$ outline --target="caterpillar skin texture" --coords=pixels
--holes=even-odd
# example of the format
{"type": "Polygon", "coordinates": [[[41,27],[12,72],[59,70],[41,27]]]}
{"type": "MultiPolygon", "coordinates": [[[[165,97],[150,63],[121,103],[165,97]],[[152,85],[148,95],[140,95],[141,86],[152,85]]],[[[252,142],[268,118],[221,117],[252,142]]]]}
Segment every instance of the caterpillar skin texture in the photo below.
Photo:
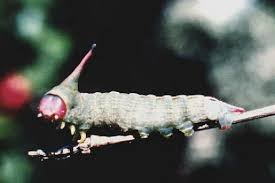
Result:
{"type": "MultiPolygon", "coordinates": [[[[188,136],[193,134],[193,124],[210,120],[217,121],[227,112],[231,112],[235,109],[234,106],[228,105],[211,97],[207,97],[200,95],[190,95],[192,96],[181,95],[173,97],[171,96],[165,96],[159,97],[152,95],[139,95],[134,93],[128,94],[113,92],[108,93],[95,93],[91,94],[85,93],[77,93],[75,96],[75,102],[69,110],[63,120],[64,122],[78,126],[79,130],[87,130],[94,126],[100,126],[104,124],[111,125],[117,125],[125,131],[132,130],[138,130],[142,137],[147,137],[151,131],[158,131],[166,137],[172,135],[173,128],[176,128],[188,136]]],[[[54,90],[48,93],[51,94],[58,94],[54,90]]],[[[229,127],[232,124],[222,124],[229,127]]]]}
{"type": "Polygon", "coordinates": [[[175,127],[187,136],[194,134],[193,124],[208,121],[219,122],[222,129],[230,128],[232,122],[229,117],[225,118],[225,114],[234,115],[245,111],[243,108],[237,107],[223,102],[211,97],[200,95],[192,95],[188,96],[184,95],[172,96],[139,95],[134,93],[126,94],[113,91],[108,93],[79,93],[77,81],[84,64],[92,54],[90,49],[90,56],[86,55],[79,65],[68,78],[67,78],[59,85],[50,90],[42,99],[38,108],[39,112],[38,116],[43,117],[51,121],[62,121],[62,129],[65,124],[69,124],[73,135],[76,129],[81,132],[81,142],[85,139],[87,130],[94,126],[111,125],[116,125],[125,131],[132,130],[137,130],[142,138],[146,138],[152,131],[158,131],[166,137],[172,136],[172,131],[175,127]]]}

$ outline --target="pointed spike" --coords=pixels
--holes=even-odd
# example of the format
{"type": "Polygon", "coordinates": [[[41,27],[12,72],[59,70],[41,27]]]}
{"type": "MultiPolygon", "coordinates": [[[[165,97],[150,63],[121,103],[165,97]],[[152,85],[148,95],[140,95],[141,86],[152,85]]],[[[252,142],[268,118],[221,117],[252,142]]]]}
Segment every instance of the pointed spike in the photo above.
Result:
{"type": "Polygon", "coordinates": [[[82,131],[80,131],[80,139],[76,142],[80,143],[84,143],[84,142],[86,139],[86,132],[82,131]]]}
{"type": "Polygon", "coordinates": [[[64,129],[66,125],[66,123],[65,122],[61,122],[60,127],[60,129],[64,129]]]}
{"type": "Polygon", "coordinates": [[[76,129],[74,125],[71,125],[70,128],[71,135],[74,135],[76,130],[76,129]]]}
{"type": "Polygon", "coordinates": [[[91,49],[93,52],[96,47],[96,44],[94,44],[96,43],[92,44],[91,49]]]}
{"type": "Polygon", "coordinates": [[[80,63],[74,70],[62,83],[64,84],[71,85],[75,85],[72,87],[77,87],[77,82],[80,75],[85,65],[93,55],[93,50],[95,49],[96,45],[97,44],[93,44],[91,47],[91,48],[81,61],[80,63]]]}
{"type": "Polygon", "coordinates": [[[38,113],[37,117],[39,118],[43,116],[44,115],[40,112],[41,113],[38,113]]]}

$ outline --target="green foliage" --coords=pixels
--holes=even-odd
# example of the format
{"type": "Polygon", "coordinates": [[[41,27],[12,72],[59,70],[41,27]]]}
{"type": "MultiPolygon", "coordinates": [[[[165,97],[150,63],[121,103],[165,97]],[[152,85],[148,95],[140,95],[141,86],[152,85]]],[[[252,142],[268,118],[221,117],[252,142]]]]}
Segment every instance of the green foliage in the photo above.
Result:
{"type": "Polygon", "coordinates": [[[5,183],[29,183],[30,181],[32,169],[30,163],[22,153],[11,151],[13,152],[2,152],[0,155],[0,182],[5,183]]]}

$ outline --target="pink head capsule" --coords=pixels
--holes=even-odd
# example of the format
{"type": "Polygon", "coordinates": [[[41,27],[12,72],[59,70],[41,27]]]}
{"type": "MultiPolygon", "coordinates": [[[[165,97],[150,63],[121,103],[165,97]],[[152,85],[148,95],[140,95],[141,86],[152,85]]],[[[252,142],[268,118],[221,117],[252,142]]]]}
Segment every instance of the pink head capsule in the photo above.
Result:
{"type": "Polygon", "coordinates": [[[93,51],[96,46],[94,43],[91,48],[81,61],[80,63],[68,77],[59,85],[55,87],[51,90],[42,98],[38,107],[38,117],[42,117],[47,120],[54,122],[63,120],[66,114],[66,113],[70,108],[71,101],[73,101],[74,100],[75,92],[78,88],[78,80],[81,73],[85,65],[91,57],[93,55],[93,51]]]}
{"type": "Polygon", "coordinates": [[[41,100],[38,109],[38,117],[42,117],[42,116],[46,119],[52,121],[57,121],[62,120],[65,116],[67,110],[65,102],[58,96],[49,94],[47,95],[45,95],[41,100]]]}

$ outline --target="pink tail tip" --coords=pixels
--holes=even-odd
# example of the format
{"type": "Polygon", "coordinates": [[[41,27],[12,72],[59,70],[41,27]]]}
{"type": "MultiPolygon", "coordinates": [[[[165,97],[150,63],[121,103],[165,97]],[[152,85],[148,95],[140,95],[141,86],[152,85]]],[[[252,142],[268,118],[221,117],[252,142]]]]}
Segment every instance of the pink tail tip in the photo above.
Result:
{"type": "Polygon", "coordinates": [[[247,111],[243,108],[235,108],[237,109],[233,109],[232,112],[237,113],[242,113],[247,111]]]}

